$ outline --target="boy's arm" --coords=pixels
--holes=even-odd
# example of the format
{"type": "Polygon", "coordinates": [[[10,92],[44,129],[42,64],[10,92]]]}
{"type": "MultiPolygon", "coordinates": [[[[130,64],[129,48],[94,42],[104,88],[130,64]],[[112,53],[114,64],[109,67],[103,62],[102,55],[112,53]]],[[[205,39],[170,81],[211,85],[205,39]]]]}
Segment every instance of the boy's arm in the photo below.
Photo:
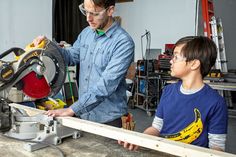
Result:
{"type": "Polygon", "coordinates": [[[217,150],[224,151],[225,149],[226,137],[227,133],[228,119],[228,115],[227,106],[225,100],[221,97],[220,97],[215,105],[215,107],[209,112],[208,131],[208,140],[209,148],[217,150]]]}
{"type": "Polygon", "coordinates": [[[148,128],[142,133],[144,133],[149,135],[158,136],[160,135],[160,131],[155,128],[152,126],[148,128]]]}
{"type": "Polygon", "coordinates": [[[163,119],[159,118],[160,117],[155,116],[153,121],[152,126],[151,126],[144,130],[146,131],[142,132],[149,135],[157,136],[160,136],[160,130],[162,129],[163,123],[163,119]]]}
{"type": "Polygon", "coordinates": [[[218,147],[213,147],[209,149],[213,149],[219,151],[224,151],[224,150],[218,147]]]}
{"type": "Polygon", "coordinates": [[[226,134],[212,134],[208,133],[209,143],[209,148],[212,149],[220,151],[225,151],[225,150],[226,134]]]}

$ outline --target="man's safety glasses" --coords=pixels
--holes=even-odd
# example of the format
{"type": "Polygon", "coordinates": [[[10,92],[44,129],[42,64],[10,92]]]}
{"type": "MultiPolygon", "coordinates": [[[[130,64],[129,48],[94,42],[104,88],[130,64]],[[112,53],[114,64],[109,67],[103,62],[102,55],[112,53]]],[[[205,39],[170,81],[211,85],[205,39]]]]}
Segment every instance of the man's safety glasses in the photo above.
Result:
{"type": "Polygon", "coordinates": [[[79,5],[79,8],[82,14],[86,16],[89,15],[90,15],[97,18],[102,18],[102,16],[108,8],[105,9],[98,12],[87,11],[84,7],[84,4],[83,3],[79,5]]]}

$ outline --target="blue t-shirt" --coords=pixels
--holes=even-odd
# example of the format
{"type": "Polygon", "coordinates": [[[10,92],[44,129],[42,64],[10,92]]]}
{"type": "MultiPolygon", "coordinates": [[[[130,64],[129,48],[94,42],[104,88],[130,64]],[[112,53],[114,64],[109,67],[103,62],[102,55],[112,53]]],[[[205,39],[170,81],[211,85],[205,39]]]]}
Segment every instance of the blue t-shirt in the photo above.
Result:
{"type": "Polygon", "coordinates": [[[162,128],[160,132],[161,136],[172,139],[176,141],[181,141],[187,143],[204,147],[208,147],[208,133],[215,134],[227,134],[227,122],[228,118],[227,111],[227,106],[223,98],[219,95],[217,91],[213,90],[210,86],[206,84],[201,90],[193,94],[187,95],[180,92],[180,87],[183,81],[180,81],[174,84],[168,85],[164,88],[163,92],[156,114],[157,117],[163,119],[163,124],[162,128]]]}

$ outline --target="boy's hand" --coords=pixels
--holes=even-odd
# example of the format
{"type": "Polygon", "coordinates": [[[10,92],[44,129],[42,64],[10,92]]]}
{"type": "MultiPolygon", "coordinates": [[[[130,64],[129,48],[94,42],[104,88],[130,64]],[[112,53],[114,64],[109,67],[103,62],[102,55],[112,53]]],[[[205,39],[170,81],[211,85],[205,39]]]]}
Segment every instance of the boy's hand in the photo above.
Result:
{"type": "Polygon", "coordinates": [[[135,151],[139,149],[139,146],[126,142],[125,142],[118,140],[118,144],[121,145],[123,145],[123,147],[131,151],[135,151]]]}
{"type": "MultiPolygon", "coordinates": [[[[123,145],[123,147],[129,150],[138,150],[140,146],[135,145],[130,143],[121,141],[119,139],[118,144],[123,145]]],[[[155,136],[159,136],[160,135],[160,131],[155,128],[151,126],[152,127],[147,128],[144,132],[144,134],[152,135],[155,136]]]]}

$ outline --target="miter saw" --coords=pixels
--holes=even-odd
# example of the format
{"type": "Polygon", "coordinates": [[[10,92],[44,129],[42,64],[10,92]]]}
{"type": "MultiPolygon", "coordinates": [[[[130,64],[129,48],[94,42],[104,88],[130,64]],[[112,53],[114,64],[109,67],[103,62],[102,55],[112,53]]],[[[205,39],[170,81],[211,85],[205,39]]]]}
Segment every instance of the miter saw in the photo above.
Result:
{"type": "Polygon", "coordinates": [[[58,93],[62,86],[64,82],[66,74],[65,73],[65,65],[63,57],[60,53],[57,46],[49,40],[45,40],[40,43],[40,45],[35,48],[32,44],[28,45],[24,50],[20,48],[12,48],[4,52],[0,56],[0,91],[5,90],[10,90],[11,86],[16,86],[18,90],[22,90],[24,94],[32,98],[38,99],[54,95],[58,93]],[[12,53],[14,53],[17,58],[13,61],[3,61],[2,58],[12,53]]]}
{"type": "MultiPolygon", "coordinates": [[[[45,39],[36,48],[33,43],[28,45],[25,49],[17,48],[12,48],[4,52],[0,56],[0,92],[4,92],[7,93],[13,87],[22,92],[29,97],[35,99],[40,99],[53,96],[59,92],[64,83],[66,74],[65,63],[62,55],[59,51],[59,49],[55,43],[45,39]],[[16,57],[13,61],[4,61],[3,58],[12,53],[14,53],[16,57]]],[[[9,101],[7,96],[0,98],[0,132],[4,132],[8,136],[19,139],[37,141],[41,143],[28,144],[24,147],[29,151],[33,151],[46,146],[44,142],[55,145],[61,143],[61,139],[68,136],[72,136],[75,138],[79,137],[79,132],[76,130],[62,126],[59,122],[48,116],[43,114],[30,116],[25,111],[9,106],[10,101],[9,101]]]]}

